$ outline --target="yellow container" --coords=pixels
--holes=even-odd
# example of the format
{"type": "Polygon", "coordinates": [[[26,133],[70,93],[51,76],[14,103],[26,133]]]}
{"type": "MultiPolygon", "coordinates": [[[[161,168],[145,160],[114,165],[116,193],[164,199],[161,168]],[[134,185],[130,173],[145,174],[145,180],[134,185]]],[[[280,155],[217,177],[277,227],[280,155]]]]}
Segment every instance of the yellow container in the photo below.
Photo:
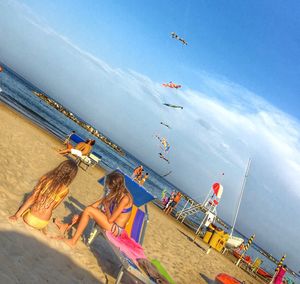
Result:
{"type": "Polygon", "coordinates": [[[220,235],[220,237],[216,245],[215,249],[220,252],[222,251],[225,246],[227,241],[228,241],[229,237],[229,234],[222,232],[220,235]]]}
{"type": "Polygon", "coordinates": [[[221,252],[222,250],[225,246],[226,242],[225,238],[220,238],[215,248],[217,251],[221,252]]]}
{"type": "Polygon", "coordinates": [[[209,243],[210,240],[213,234],[213,232],[209,231],[207,231],[204,236],[203,239],[203,240],[205,243],[209,243]]]}
{"type": "Polygon", "coordinates": [[[209,245],[214,248],[216,249],[220,240],[223,236],[224,232],[222,231],[215,231],[209,242],[209,245]]]}
{"type": "Polygon", "coordinates": [[[210,240],[215,230],[215,227],[210,224],[208,228],[207,226],[207,230],[203,238],[203,240],[205,243],[209,243],[210,240]]]}

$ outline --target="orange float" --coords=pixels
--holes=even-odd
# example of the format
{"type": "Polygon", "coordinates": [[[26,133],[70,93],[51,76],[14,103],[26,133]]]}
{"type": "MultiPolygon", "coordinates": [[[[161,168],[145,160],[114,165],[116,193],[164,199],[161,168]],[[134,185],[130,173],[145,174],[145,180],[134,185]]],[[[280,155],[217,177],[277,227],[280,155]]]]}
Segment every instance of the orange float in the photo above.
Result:
{"type": "Polygon", "coordinates": [[[224,273],[221,273],[217,275],[215,279],[216,283],[223,284],[241,284],[242,282],[235,278],[229,275],[224,273]]]}

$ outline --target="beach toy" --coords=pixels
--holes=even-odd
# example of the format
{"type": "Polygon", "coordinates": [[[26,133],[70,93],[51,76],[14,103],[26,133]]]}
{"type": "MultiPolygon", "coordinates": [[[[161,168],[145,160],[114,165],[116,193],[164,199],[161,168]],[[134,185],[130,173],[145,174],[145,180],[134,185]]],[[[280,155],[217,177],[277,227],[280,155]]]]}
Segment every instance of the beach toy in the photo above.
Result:
{"type": "Polygon", "coordinates": [[[156,267],[160,274],[166,278],[170,284],[175,284],[174,280],[171,277],[166,270],[158,260],[154,259],[150,261],[152,262],[151,263],[156,267]]]}
{"type": "Polygon", "coordinates": [[[235,278],[229,275],[224,273],[221,273],[217,275],[215,279],[216,283],[227,284],[241,284],[242,282],[235,278]]]}

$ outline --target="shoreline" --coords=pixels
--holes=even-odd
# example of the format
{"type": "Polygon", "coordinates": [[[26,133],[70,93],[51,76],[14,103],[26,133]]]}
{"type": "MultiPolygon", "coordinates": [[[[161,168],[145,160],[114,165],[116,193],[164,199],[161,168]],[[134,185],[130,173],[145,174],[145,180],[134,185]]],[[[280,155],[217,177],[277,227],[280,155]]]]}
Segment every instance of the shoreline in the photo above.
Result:
{"type": "MultiPolygon", "coordinates": [[[[44,127],[38,122],[33,121],[29,118],[23,113],[18,112],[13,106],[8,105],[5,101],[1,100],[3,104],[9,108],[17,114],[22,116],[25,119],[33,123],[38,127],[42,129],[46,133],[50,134],[57,139],[61,141],[61,137],[54,132],[44,127]]],[[[253,248],[260,254],[261,254],[267,258],[271,261],[275,263],[277,263],[273,261],[276,259],[272,257],[274,259],[269,258],[270,254],[265,251],[258,246],[258,248],[253,248]]],[[[186,227],[192,230],[194,230],[197,228],[197,224],[193,221],[185,220],[183,223],[186,227]]],[[[227,225],[224,221],[219,218],[218,223],[226,228],[226,227],[227,225]],[[224,226],[224,222],[226,225],[226,226],[224,226]]],[[[296,276],[296,273],[290,270],[288,271],[294,276],[296,276]]],[[[188,196],[184,194],[184,198],[186,199],[187,198],[193,200],[193,199],[188,196]]],[[[101,169],[103,169],[103,165],[96,164],[101,169]]],[[[156,201],[156,206],[160,207],[158,203],[156,201]]],[[[109,169],[105,169],[106,171],[109,169]]],[[[244,238],[243,234],[241,234],[244,238]]],[[[174,218],[176,218],[175,215],[174,218]]]]}
{"type": "MultiPolygon", "coordinates": [[[[21,220],[16,224],[9,223],[7,217],[17,209],[24,194],[31,191],[39,177],[54,167],[65,158],[56,153],[53,147],[61,147],[61,142],[50,133],[16,111],[0,102],[0,112],[2,119],[0,123],[2,136],[0,157],[5,163],[0,166],[0,180],[4,182],[0,186],[0,241],[4,244],[0,249],[0,257],[5,254],[6,258],[1,263],[15,263],[21,255],[23,259],[15,272],[6,266],[1,271],[1,277],[11,278],[11,284],[15,276],[20,279],[29,277],[31,283],[41,283],[45,277],[51,279],[49,268],[56,269],[56,261],[60,266],[61,274],[54,276],[58,278],[57,283],[72,283],[72,279],[86,279],[86,283],[112,283],[117,274],[118,263],[106,246],[97,241],[95,251],[88,249],[81,241],[75,250],[70,250],[57,240],[50,240],[36,231],[26,227],[21,220]],[[25,238],[30,250],[22,245],[22,238],[25,238]],[[39,262],[44,263],[45,267],[40,267],[39,262]],[[34,269],[34,274],[28,274],[30,270],[34,269]],[[37,253],[37,247],[39,257],[35,257],[37,253]],[[17,255],[13,252],[17,250],[17,255]],[[35,269],[36,265],[39,269],[35,269]]],[[[201,277],[200,273],[209,279],[213,279],[218,273],[225,272],[249,283],[262,283],[235,266],[229,259],[212,250],[208,256],[205,252],[205,244],[198,238],[196,244],[189,240],[191,231],[172,217],[166,215],[153,204],[149,204],[149,222],[145,236],[144,248],[148,259],[159,259],[176,283],[206,283],[205,279],[201,277]]],[[[102,188],[98,185],[97,180],[106,173],[101,167],[90,168],[87,172],[80,170],[70,189],[70,197],[78,201],[83,206],[90,204],[102,194],[102,188]]],[[[74,209],[67,198],[54,212],[53,217],[61,218],[69,215],[74,209]]],[[[51,234],[56,231],[54,224],[49,224],[49,230],[51,234]]]]}

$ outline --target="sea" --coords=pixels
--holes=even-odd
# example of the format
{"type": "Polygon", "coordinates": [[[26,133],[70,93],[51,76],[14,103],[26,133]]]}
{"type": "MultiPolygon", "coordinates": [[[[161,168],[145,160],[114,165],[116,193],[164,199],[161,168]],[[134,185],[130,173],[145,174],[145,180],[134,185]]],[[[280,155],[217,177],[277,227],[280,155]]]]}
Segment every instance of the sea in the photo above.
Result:
{"type": "MultiPolygon", "coordinates": [[[[143,187],[160,201],[164,188],[170,194],[173,190],[180,191],[185,194],[183,189],[179,189],[132,155],[124,150],[125,156],[121,155],[99,139],[97,138],[60,112],[36,96],[33,92],[42,93],[51,98],[41,90],[30,83],[6,66],[0,63],[5,68],[0,74],[0,100],[7,105],[20,113],[61,140],[64,140],[68,134],[75,130],[77,134],[86,139],[95,139],[96,141],[93,151],[102,157],[99,165],[107,171],[111,171],[118,168],[128,175],[132,174],[134,168],[139,165],[143,165],[145,171],[149,173],[149,178],[143,187]]],[[[273,274],[276,267],[276,264],[263,255],[266,251],[253,242],[247,253],[253,260],[258,257],[263,259],[262,268],[271,274],[273,274]]],[[[188,224],[196,229],[204,217],[203,213],[200,212],[192,216],[186,218],[188,224]]],[[[289,278],[297,283],[300,283],[300,275],[296,275],[288,274],[289,278]]],[[[181,210],[185,204],[185,199],[182,199],[176,208],[177,212],[181,210]]],[[[236,230],[234,230],[234,235],[240,237],[244,238],[246,242],[248,238],[236,230]]],[[[155,202],[159,206],[160,202],[155,202]]],[[[70,112],[74,113],[70,108],[70,112]]]]}

